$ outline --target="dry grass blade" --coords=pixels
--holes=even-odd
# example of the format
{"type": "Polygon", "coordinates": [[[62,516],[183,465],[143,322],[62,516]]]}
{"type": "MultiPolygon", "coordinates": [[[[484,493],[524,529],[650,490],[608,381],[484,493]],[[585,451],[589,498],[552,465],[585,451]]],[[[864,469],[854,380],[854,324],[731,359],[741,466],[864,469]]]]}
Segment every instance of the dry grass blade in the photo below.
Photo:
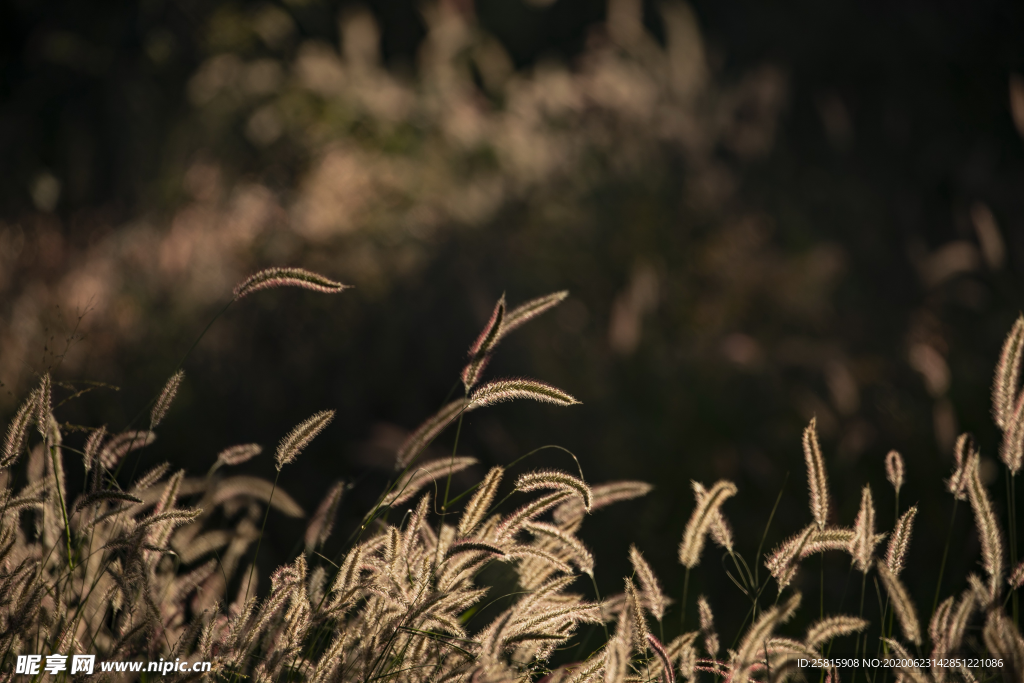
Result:
{"type": "Polygon", "coordinates": [[[243,463],[262,453],[262,446],[254,443],[252,444],[244,444],[232,446],[225,449],[220,452],[217,457],[217,462],[223,465],[227,465],[231,466],[243,463]]]}
{"type": "Polygon", "coordinates": [[[279,444],[275,458],[276,466],[279,472],[287,464],[291,463],[297,456],[332,420],[335,414],[334,410],[326,410],[315,414],[295,427],[279,444]]]}
{"type": "Polygon", "coordinates": [[[288,286],[297,287],[324,293],[338,293],[350,287],[336,282],[316,273],[300,268],[284,268],[278,267],[263,270],[256,273],[237,285],[234,290],[234,300],[238,300],[253,292],[264,289],[288,286]]]}
{"type": "Polygon", "coordinates": [[[886,560],[887,565],[894,576],[898,576],[902,571],[904,564],[904,558],[908,548],[914,522],[918,509],[916,505],[906,511],[898,521],[889,542],[886,560]]]}
{"type": "Polygon", "coordinates": [[[735,484],[726,480],[720,480],[709,490],[700,503],[696,507],[689,520],[683,535],[683,539],[679,547],[679,560],[681,564],[691,569],[699,563],[707,532],[722,504],[730,497],[734,496],[738,492],[735,484]]]}
{"type": "Polygon", "coordinates": [[[874,531],[875,519],[875,512],[870,487],[866,485],[862,491],[861,506],[854,527],[854,538],[851,545],[851,552],[855,567],[864,574],[869,570],[875,545],[875,535],[874,531]]]}
{"type": "Polygon", "coordinates": [[[490,469],[476,492],[469,501],[461,516],[457,531],[459,537],[471,535],[485,518],[502,479],[504,472],[504,468],[497,466],[490,469]]]}
{"type": "Polygon", "coordinates": [[[998,520],[980,478],[980,469],[977,457],[975,457],[966,474],[968,494],[974,514],[982,549],[983,565],[989,576],[989,585],[990,601],[995,602],[1001,593],[1003,565],[1003,548],[998,520]]]}
{"type": "Polygon", "coordinates": [[[992,395],[992,407],[994,420],[997,425],[1005,431],[1012,418],[1017,397],[1024,341],[1024,316],[1019,316],[1007,337],[1002,348],[1000,359],[995,372],[992,395]]]}
{"type": "Polygon", "coordinates": [[[521,475],[516,481],[515,490],[522,492],[528,492],[540,490],[561,490],[579,496],[582,500],[586,511],[590,512],[592,503],[592,492],[590,488],[584,481],[566,473],[556,470],[541,470],[521,475]]]}
{"type": "Polygon", "coordinates": [[[474,391],[470,398],[470,402],[476,407],[480,407],[517,399],[529,399],[563,406],[576,405],[581,403],[570,395],[560,389],[532,379],[506,379],[493,381],[481,386],[474,391]]]}
{"type": "Polygon", "coordinates": [[[827,475],[816,428],[816,419],[812,418],[811,422],[804,432],[803,439],[803,446],[808,477],[811,511],[819,529],[824,529],[827,522],[829,499],[827,475]]]}
{"type": "Polygon", "coordinates": [[[659,623],[663,618],[665,609],[669,601],[662,591],[656,576],[651,568],[635,545],[631,544],[629,550],[630,561],[635,571],[645,603],[648,609],[659,623]]]}
{"type": "Polygon", "coordinates": [[[879,560],[875,563],[877,571],[889,595],[902,630],[906,639],[917,645],[921,645],[921,632],[916,610],[904,586],[883,561],[879,560]]]}
{"type": "Polygon", "coordinates": [[[383,500],[383,505],[396,506],[410,499],[430,482],[460,471],[477,463],[477,459],[469,456],[458,456],[451,458],[444,458],[425,463],[406,473],[395,483],[391,491],[383,500]]]}
{"type": "Polygon", "coordinates": [[[183,371],[177,370],[168,381],[163,388],[154,405],[151,411],[151,418],[150,429],[152,430],[162,422],[179,388],[184,376],[183,371]]]}
{"type": "Polygon", "coordinates": [[[892,450],[886,455],[885,466],[886,476],[888,480],[898,494],[904,482],[904,462],[902,456],[896,450],[892,450]]]}
{"type": "Polygon", "coordinates": [[[476,407],[466,399],[458,399],[445,405],[436,413],[425,421],[410,435],[399,449],[396,456],[396,470],[401,470],[408,466],[442,431],[464,411],[471,410],[476,407]]]}
{"type": "Polygon", "coordinates": [[[809,628],[804,642],[806,646],[812,650],[816,650],[825,643],[831,639],[862,631],[869,626],[869,622],[860,618],[844,615],[835,615],[817,621],[809,628]]]}
{"type": "Polygon", "coordinates": [[[311,519],[305,534],[305,541],[307,553],[315,547],[321,547],[332,531],[338,507],[339,507],[344,489],[343,481],[337,481],[327,493],[311,519]]]}

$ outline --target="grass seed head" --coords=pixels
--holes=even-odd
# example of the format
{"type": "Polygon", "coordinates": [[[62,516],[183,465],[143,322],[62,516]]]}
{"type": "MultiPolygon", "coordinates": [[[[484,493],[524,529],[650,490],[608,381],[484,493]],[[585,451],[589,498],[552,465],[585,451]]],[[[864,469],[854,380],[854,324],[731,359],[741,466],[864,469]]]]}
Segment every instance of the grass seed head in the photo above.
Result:
{"type": "Polygon", "coordinates": [[[568,291],[561,291],[533,299],[507,312],[499,333],[499,339],[523,324],[547,311],[561,303],[568,295],[568,291]]]}
{"type": "Polygon", "coordinates": [[[725,480],[719,480],[707,493],[695,508],[684,531],[683,539],[679,547],[679,560],[681,564],[691,569],[699,563],[707,533],[712,524],[719,509],[725,501],[737,493],[737,488],[732,482],[725,480]]]}
{"type": "Polygon", "coordinates": [[[33,393],[21,406],[8,427],[4,442],[3,454],[0,458],[0,470],[10,467],[18,458],[24,447],[29,425],[34,416],[32,411],[36,408],[37,400],[33,393]]]}
{"type": "Polygon", "coordinates": [[[171,404],[175,397],[184,376],[184,372],[178,369],[171,377],[164,386],[151,411],[150,429],[152,430],[162,422],[171,404]]]}
{"type": "Polygon", "coordinates": [[[697,602],[700,627],[701,632],[704,636],[705,648],[708,654],[712,659],[716,658],[720,647],[719,639],[715,630],[713,614],[705,595],[700,595],[697,602]]]}
{"type": "Polygon", "coordinates": [[[516,481],[515,490],[522,492],[527,492],[541,490],[556,490],[565,491],[580,497],[587,512],[591,511],[592,499],[592,492],[589,486],[582,480],[559,470],[541,470],[521,475],[516,481]]]}
{"type": "Polygon", "coordinates": [[[262,453],[262,445],[254,444],[244,444],[232,446],[225,449],[220,452],[217,457],[217,462],[223,465],[227,465],[231,466],[243,463],[262,453]]]}
{"type": "Polygon", "coordinates": [[[804,432],[803,439],[803,445],[808,476],[811,511],[819,529],[824,529],[827,522],[829,498],[827,475],[816,428],[816,419],[812,418],[811,422],[804,432]]]}
{"type": "Polygon", "coordinates": [[[916,504],[906,511],[898,521],[889,542],[886,560],[887,565],[894,576],[899,576],[904,566],[904,560],[909,544],[913,528],[913,523],[918,510],[916,504]]]}
{"type": "Polygon", "coordinates": [[[322,547],[332,530],[337,512],[344,490],[344,482],[338,481],[329,490],[311,519],[305,534],[305,541],[307,552],[317,547],[322,547]]]}
{"type": "Polygon", "coordinates": [[[812,624],[807,633],[804,644],[812,650],[816,650],[829,641],[835,638],[862,631],[869,626],[869,622],[861,618],[844,615],[836,615],[824,618],[812,624]]]}
{"type": "Polygon", "coordinates": [[[898,494],[904,482],[904,462],[902,457],[896,450],[891,450],[886,456],[885,462],[886,478],[898,494]]]}
{"type": "Polygon", "coordinates": [[[531,379],[520,378],[493,381],[476,389],[469,399],[475,408],[512,400],[524,398],[563,406],[576,405],[580,402],[567,393],[553,386],[531,379]]]}
{"type": "Polygon", "coordinates": [[[279,444],[275,458],[277,470],[280,471],[284,465],[291,463],[312,440],[329,425],[336,413],[332,410],[318,412],[295,427],[279,444]]]}
{"type": "Polygon", "coordinates": [[[947,489],[958,500],[966,500],[968,496],[967,490],[970,470],[974,467],[979,455],[974,443],[973,437],[967,433],[959,435],[954,447],[954,455],[955,467],[952,475],[948,482],[947,489]]]}
{"type": "Polygon", "coordinates": [[[634,650],[641,654],[646,653],[648,646],[648,637],[649,631],[643,609],[634,583],[628,576],[625,580],[625,594],[627,598],[627,609],[630,616],[632,628],[632,638],[634,650]]]}
{"type": "Polygon", "coordinates": [[[460,537],[471,535],[486,517],[490,506],[496,494],[504,473],[504,468],[496,466],[490,469],[478,489],[467,504],[461,515],[457,531],[460,537]]]}
{"type": "Polygon", "coordinates": [[[1017,398],[1013,412],[1004,431],[1003,439],[1000,448],[1000,458],[1010,471],[1011,475],[1016,475],[1020,470],[1024,461],[1024,392],[1017,398]]]}
{"type": "Polygon", "coordinates": [[[875,519],[875,511],[870,487],[866,485],[862,491],[861,506],[854,527],[854,536],[851,546],[851,552],[854,564],[859,571],[866,573],[870,567],[875,545],[875,535],[874,531],[875,519]]]}
{"type": "Polygon", "coordinates": [[[921,645],[921,632],[916,610],[906,589],[896,576],[891,572],[885,562],[878,560],[875,565],[882,582],[888,593],[904,635],[908,640],[916,645],[921,645]]]}
{"type": "Polygon", "coordinates": [[[657,578],[650,566],[635,545],[631,544],[629,550],[630,561],[633,567],[640,585],[640,589],[648,609],[658,622],[663,620],[665,608],[669,603],[661,588],[657,578]]]}
{"type": "Polygon", "coordinates": [[[1017,401],[1022,355],[1024,355],[1024,315],[1017,318],[1003,345],[1000,358],[996,368],[992,394],[992,407],[993,417],[996,425],[1005,431],[1011,421],[1017,401]]]}
{"type": "Polygon", "coordinates": [[[978,458],[974,457],[966,474],[968,495],[974,514],[982,550],[983,565],[989,576],[989,585],[990,601],[995,602],[1001,594],[1004,558],[1002,536],[998,520],[986,491],[981,481],[978,458]]]}
{"type": "Polygon", "coordinates": [[[349,288],[349,286],[336,282],[316,273],[300,268],[270,268],[258,272],[248,278],[234,288],[234,300],[238,300],[253,292],[265,289],[283,287],[296,287],[324,293],[337,293],[349,288]]]}

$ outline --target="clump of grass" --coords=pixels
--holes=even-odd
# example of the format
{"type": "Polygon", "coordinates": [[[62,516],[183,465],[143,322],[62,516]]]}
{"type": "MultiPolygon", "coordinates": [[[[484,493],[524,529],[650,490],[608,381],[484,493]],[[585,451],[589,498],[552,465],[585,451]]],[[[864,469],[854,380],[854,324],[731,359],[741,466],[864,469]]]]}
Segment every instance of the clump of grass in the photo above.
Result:
{"type": "MultiPolygon", "coordinates": [[[[957,500],[969,500],[981,545],[981,566],[987,579],[971,574],[966,591],[937,605],[926,628],[901,576],[918,507],[897,514],[884,559],[876,554],[882,539],[871,488],[862,487],[860,511],[850,527],[831,525],[826,461],[812,420],[803,437],[808,476],[810,522],[764,558],[771,577],[761,584],[737,550],[723,507],[739,490],[733,482],[693,483],[694,509],[679,546],[679,560],[688,573],[699,568],[707,538],[722,547],[740,573],[735,580],[753,602],[743,628],[723,654],[710,599],[698,596],[699,627],[664,642],[664,621],[674,603],[636,545],[628,549],[634,574],[623,579],[623,593],[602,598],[596,592],[596,559],[577,534],[588,514],[617,501],[644,496],[652,487],[641,482],[589,483],[580,475],[547,468],[518,473],[507,497],[498,496],[510,467],[493,466],[479,485],[451,496],[451,474],[476,462],[454,450],[451,457],[419,462],[430,444],[469,411],[521,397],[569,407],[579,402],[566,392],[533,379],[479,381],[497,342],[508,332],[565,299],[561,291],[507,311],[504,296],[476,342],[461,377],[466,394],[428,418],[396,453],[396,476],[334,562],[321,555],[346,489],[340,481],[332,487],[309,522],[304,552],[272,574],[266,598],[250,597],[255,564],[242,565],[263,538],[257,523],[273,509],[300,518],[305,511],[273,481],[215,473],[259,455],[262,447],[250,443],[220,452],[205,478],[190,477],[163,463],[122,488],[116,470],[131,452],[151,444],[184,376],[177,370],[152,404],[150,430],[89,431],[80,448],[69,447],[52,405],[53,382],[43,376],[6,430],[0,467],[0,673],[8,681],[18,654],[95,654],[101,659],[181,659],[213,662],[210,680],[297,681],[522,682],[568,683],[721,679],[732,682],[800,680],[799,660],[826,654],[837,640],[857,634],[865,649],[872,627],[879,647],[908,660],[930,647],[932,657],[963,657],[964,666],[921,670],[908,661],[897,673],[902,681],[1019,680],[1024,673],[1024,640],[1004,605],[1024,581],[1024,562],[1007,571],[1001,523],[979,473],[979,451],[965,434],[956,445],[957,468],[947,486],[957,500]],[[804,559],[825,552],[845,552],[862,576],[861,615],[822,614],[802,637],[784,632],[801,604],[801,594],[789,588],[804,559]],[[517,587],[501,595],[479,577],[488,566],[503,566],[517,587]],[[79,458],[87,476],[84,490],[69,499],[64,466],[79,458]],[[880,592],[877,623],[864,616],[864,587],[870,574],[880,592]],[[553,656],[572,645],[583,659],[553,668],[553,656]],[[585,574],[593,583],[593,598],[573,587],[585,574]],[[778,588],[774,604],[760,603],[771,580],[778,588]],[[606,637],[588,652],[585,639],[599,632],[606,637]],[[23,460],[23,474],[11,470],[23,460]]],[[[993,392],[995,416],[1006,429],[1015,429],[1022,333],[1017,325],[1007,343],[993,392]]],[[[292,285],[323,292],[342,291],[343,285],[299,269],[276,269],[255,274],[235,291],[235,300],[266,287],[292,285]]],[[[275,459],[277,470],[301,456],[334,415],[322,410],[282,437],[275,459]]],[[[895,451],[886,458],[886,475],[898,493],[906,472],[895,451]]],[[[1003,457],[1009,476],[1015,475],[1016,458],[1003,457]]],[[[686,586],[678,606],[685,626],[686,586]]],[[[167,678],[183,681],[201,675],[181,673],[167,678]]]]}

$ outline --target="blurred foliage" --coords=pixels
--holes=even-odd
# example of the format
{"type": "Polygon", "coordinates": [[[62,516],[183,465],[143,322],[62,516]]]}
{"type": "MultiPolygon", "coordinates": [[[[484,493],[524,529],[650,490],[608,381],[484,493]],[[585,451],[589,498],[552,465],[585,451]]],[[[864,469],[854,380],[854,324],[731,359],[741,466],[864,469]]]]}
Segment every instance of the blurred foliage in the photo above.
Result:
{"type": "MultiPolygon", "coordinates": [[[[637,477],[657,484],[654,495],[588,527],[608,586],[628,571],[625,549],[633,539],[671,586],[682,581],[673,551],[693,504],[688,481],[733,477],[743,492],[732,511],[741,548],[755,548],[778,491],[786,491],[773,530],[805,524],[800,430],[816,415],[834,479],[851,485],[835,493],[835,519],[850,524],[867,480],[886,511],[882,456],[893,447],[905,453],[909,478],[903,501],[921,501],[922,518],[948,519],[951,502],[940,495],[958,431],[974,430],[990,463],[996,448],[987,394],[1000,343],[1021,305],[1024,86],[1011,75],[1022,69],[1021,8],[1003,2],[946,7],[716,3],[642,5],[636,0],[525,5],[503,0],[412,5],[382,1],[369,9],[327,2],[180,2],[95,7],[56,2],[57,12],[14,1],[0,9],[4,38],[0,143],[0,375],[5,413],[38,372],[120,384],[124,391],[97,398],[90,419],[122,427],[163,381],[238,280],[263,265],[302,265],[357,287],[336,299],[273,291],[234,306],[214,325],[186,364],[177,432],[145,454],[202,470],[220,447],[255,439],[269,446],[314,409],[338,408],[339,421],[281,482],[309,510],[338,476],[357,482],[346,506],[357,517],[379,489],[401,437],[440,404],[455,381],[467,346],[504,290],[512,303],[567,287],[573,298],[509,345],[491,373],[543,376],[584,401],[570,412],[514,405],[470,422],[464,448],[486,462],[506,463],[535,446],[556,441],[578,454],[589,481],[637,477]]],[[[692,576],[695,589],[743,604],[723,573],[692,576]]],[[[932,567],[943,538],[916,537],[909,566],[932,567]]],[[[955,582],[976,561],[976,544],[953,558],[955,582]]],[[[271,520],[270,539],[296,537],[289,521],[271,520]]],[[[269,567],[291,558],[284,539],[265,556],[269,567]]],[[[844,599],[841,580],[825,596],[831,606],[844,599]]],[[[922,583],[916,598],[926,605],[935,586],[922,583]]]]}

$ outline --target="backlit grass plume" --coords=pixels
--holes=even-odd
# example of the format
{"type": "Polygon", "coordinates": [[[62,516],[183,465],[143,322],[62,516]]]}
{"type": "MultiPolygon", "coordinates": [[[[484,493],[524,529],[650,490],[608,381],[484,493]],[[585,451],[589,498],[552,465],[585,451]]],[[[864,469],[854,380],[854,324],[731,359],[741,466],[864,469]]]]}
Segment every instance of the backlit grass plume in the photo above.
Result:
{"type": "Polygon", "coordinates": [[[491,316],[478,337],[470,348],[469,353],[470,360],[464,368],[461,376],[467,395],[477,383],[490,358],[492,352],[502,338],[518,327],[560,303],[569,293],[564,291],[537,298],[527,302],[508,312],[504,295],[499,299],[491,316]]]}
{"type": "Polygon", "coordinates": [[[897,451],[893,450],[886,455],[885,466],[886,475],[887,479],[894,489],[897,494],[897,496],[904,483],[904,464],[902,456],[897,451]]]}
{"type": "Polygon", "coordinates": [[[811,422],[804,432],[803,439],[803,446],[808,477],[808,482],[810,494],[810,505],[812,514],[819,529],[824,529],[827,521],[829,502],[829,496],[827,475],[816,428],[816,419],[812,418],[811,422]]]}
{"type": "Polygon", "coordinates": [[[691,569],[699,563],[701,553],[703,549],[706,535],[719,514],[719,509],[724,502],[738,492],[736,485],[729,481],[723,480],[718,482],[702,495],[698,496],[698,503],[688,522],[683,535],[683,539],[679,547],[679,560],[681,564],[691,569]]]}
{"type": "Polygon", "coordinates": [[[256,291],[272,288],[287,287],[296,287],[324,293],[338,293],[350,287],[331,280],[319,274],[300,268],[283,268],[279,267],[262,270],[254,274],[237,285],[234,291],[234,300],[238,300],[256,291]]]}
{"type": "Polygon", "coordinates": [[[183,371],[177,370],[171,377],[165,385],[155,402],[151,411],[150,430],[152,430],[162,422],[170,406],[176,395],[184,375],[183,371]]]}
{"type": "Polygon", "coordinates": [[[284,465],[291,463],[304,448],[320,433],[329,425],[336,413],[332,410],[326,410],[315,414],[295,427],[279,444],[275,457],[276,468],[280,471],[284,465]]]}
{"type": "MultiPolygon", "coordinates": [[[[526,468],[519,462],[492,466],[477,486],[464,487],[476,459],[460,455],[457,436],[450,455],[413,462],[464,412],[520,396],[570,405],[572,396],[534,380],[501,380],[474,386],[468,397],[448,403],[413,432],[398,454],[403,465],[348,539],[330,539],[340,509],[363,496],[347,496],[340,481],[326,492],[289,560],[261,581],[253,576],[268,513],[304,519],[304,507],[274,482],[252,475],[224,476],[217,468],[247,462],[261,450],[253,443],[222,450],[205,476],[195,477],[163,461],[132,481],[120,478],[140,447],[155,443],[155,430],[70,428],[61,421],[66,385],[43,376],[4,431],[0,493],[0,680],[13,680],[18,655],[92,653],[100,660],[211,662],[207,676],[173,672],[166,680],[299,682],[506,683],[673,683],[677,680],[747,683],[811,680],[798,661],[842,651],[857,633],[857,653],[894,655],[900,680],[928,682],[1019,680],[1024,673],[1024,643],[1008,604],[1024,581],[1024,561],[1009,570],[999,507],[981,479],[981,447],[965,434],[956,442],[954,473],[945,486],[956,500],[969,500],[980,544],[982,574],[970,573],[957,593],[937,602],[924,630],[910,589],[931,576],[908,574],[911,532],[936,516],[920,503],[898,514],[884,558],[875,557],[880,535],[874,495],[869,486],[835,490],[836,512],[860,507],[855,518],[829,520],[829,493],[814,420],[803,433],[812,520],[762,558],[745,557],[722,512],[723,502],[741,492],[735,483],[722,480],[708,488],[693,482],[695,507],[683,530],[678,558],[687,575],[698,568],[707,537],[724,548],[729,575],[751,603],[746,615],[713,617],[716,596],[674,600],[635,544],[622,550],[632,568],[620,594],[598,596],[603,565],[578,535],[585,522],[600,525],[603,507],[649,494],[651,485],[637,481],[593,483],[551,467],[526,468]],[[823,589],[809,628],[791,625],[802,600],[793,583],[822,579],[797,573],[806,559],[821,552],[848,555],[864,584],[877,587],[877,608],[853,617],[823,589]],[[71,492],[65,471],[81,457],[83,490],[71,492]],[[749,568],[764,561],[779,590],[775,597],[763,596],[768,581],[749,568]],[[700,628],[688,631],[666,616],[698,614],[700,628]],[[915,656],[958,661],[953,667],[918,667],[915,656]],[[741,624],[735,634],[717,632],[729,621],[741,624]],[[659,622],[653,634],[647,616],[659,622]]],[[[282,439],[275,457],[276,471],[295,459],[335,414],[315,413],[282,439]]],[[[496,315],[480,348],[564,298],[560,293],[496,315]]],[[[1016,326],[996,381],[1006,394],[1016,392],[1016,326]]],[[[181,376],[175,374],[157,400],[150,422],[158,429],[181,376]]],[[[884,472],[897,492],[904,483],[902,460],[890,452],[884,472]]],[[[831,669],[823,677],[835,682],[848,674],[831,669]]],[[[1012,486],[1012,461],[1003,464],[1012,486]]]]}
{"type": "Polygon", "coordinates": [[[1019,391],[1022,357],[1024,357],[1024,315],[1018,317],[1004,343],[995,373],[992,394],[992,415],[997,426],[1006,431],[1011,422],[1016,406],[1019,391]]]}
{"type": "Polygon", "coordinates": [[[470,360],[463,370],[461,376],[466,392],[470,391],[477,382],[490,357],[491,352],[499,337],[499,333],[505,316],[505,298],[503,295],[496,305],[491,317],[479,336],[469,350],[470,360]]]}
{"type": "Polygon", "coordinates": [[[854,525],[854,536],[850,546],[854,565],[860,572],[867,572],[870,566],[875,546],[877,542],[874,531],[875,521],[875,510],[870,487],[866,485],[862,490],[861,507],[854,525]]]}
{"type": "Polygon", "coordinates": [[[557,388],[535,380],[525,379],[504,379],[490,382],[476,389],[470,397],[470,403],[476,407],[480,407],[517,399],[527,399],[564,406],[575,405],[581,403],[567,393],[557,388]]]}

